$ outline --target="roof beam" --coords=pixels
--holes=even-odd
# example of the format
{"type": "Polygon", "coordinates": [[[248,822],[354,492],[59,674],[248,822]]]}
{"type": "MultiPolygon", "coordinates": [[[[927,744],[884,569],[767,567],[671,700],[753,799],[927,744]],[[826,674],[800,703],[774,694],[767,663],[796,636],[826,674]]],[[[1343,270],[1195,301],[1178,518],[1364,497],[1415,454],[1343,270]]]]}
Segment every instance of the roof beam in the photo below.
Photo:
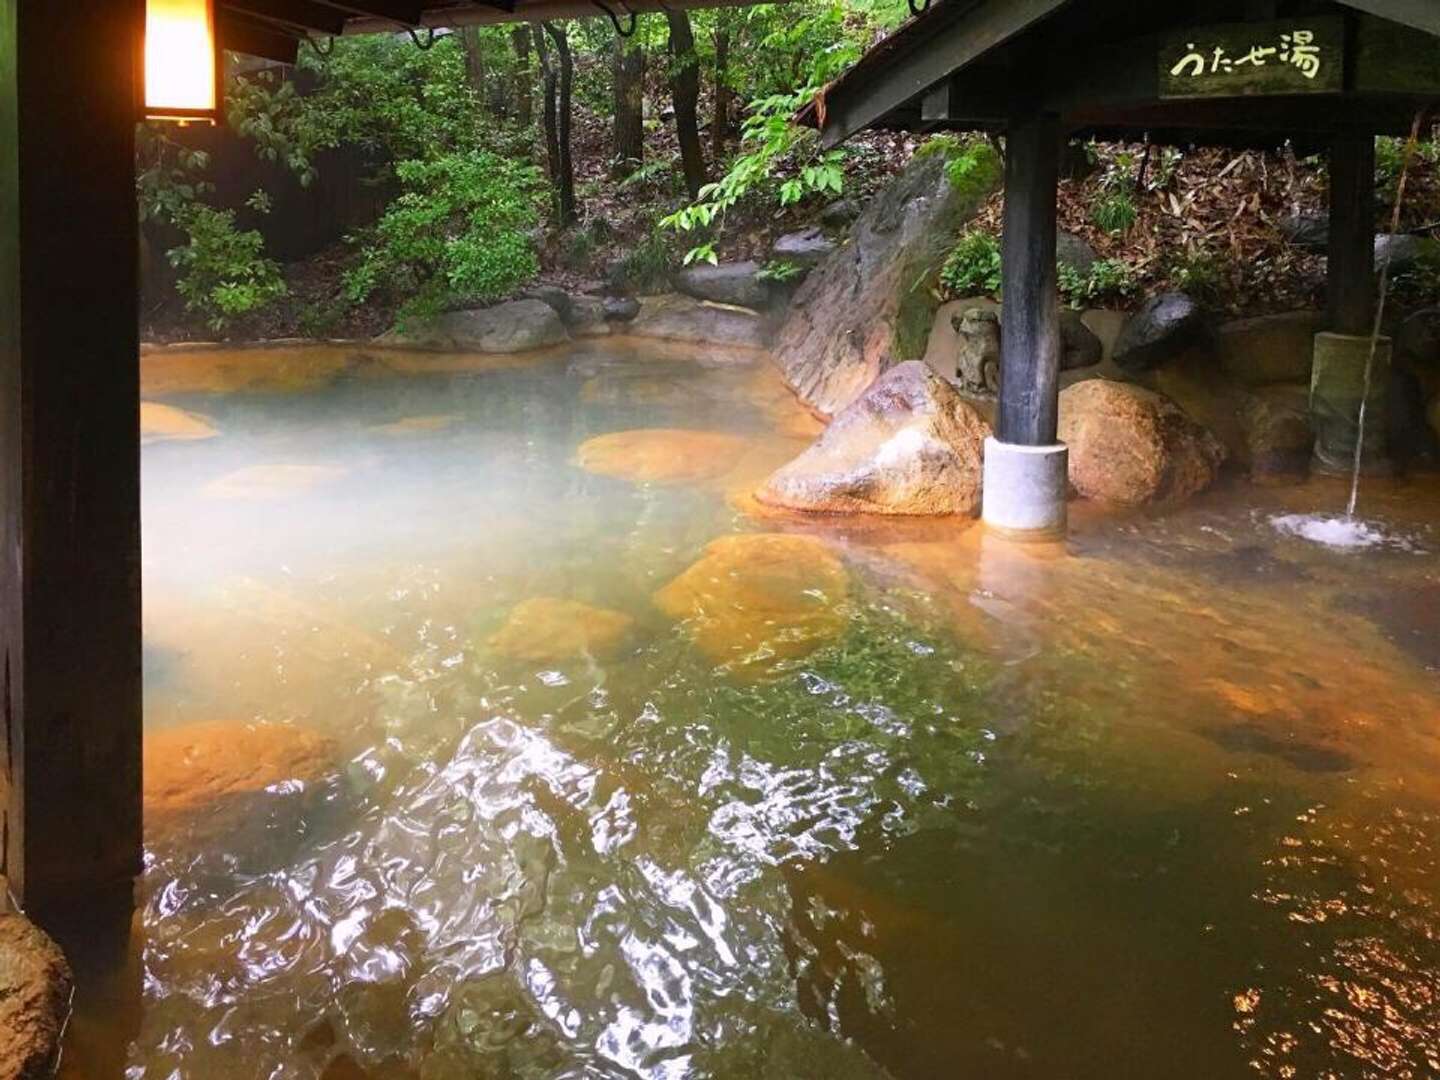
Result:
{"type": "Polygon", "coordinates": [[[908,56],[902,56],[875,71],[869,80],[852,91],[840,87],[826,99],[826,119],[822,134],[823,146],[832,147],[940,81],[1064,7],[1070,0],[982,0],[925,41],[908,56]]]}
{"type": "Polygon", "coordinates": [[[1433,0],[1339,0],[1344,4],[1352,8],[1440,36],[1440,5],[1433,0]]]}
{"type": "Polygon", "coordinates": [[[219,45],[222,49],[292,65],[297,62],[299,42],[297,38],[262,24],[256,23],[229,11],[221,10],[217,18],[217,33],[219,45]]]}
{"type": "Polygon", "coordinates": [[[389,22],[409,27],[420,26],[424,12],[424,5],[416,0],[319,0],[325,5],[342,11],[346,16],[385,20],[389,22]]]}
{"type": "Polygon", "coordinates": [[[282,26],[332,35],[343,33],[347,19],[345,13],[314,0],[221,0],[223,8],[282,26]]]}
{"type": "MultiPolygon", "coordinates": [[[[423,26],[441,28],[521,22],[537,22],[558,19],[602,17],[603,11],[591,0],[519,0],[513,3],[513,11],[508,11],[500,0],[485,0],[479,3],[426,8],[421,21],[423,26]]],[[[624,11],[638,14],[655,13],[667,10],[749,6],[756,0],[628,0],[623,6],[624,11]]],[[[374,19],[359,18],[350,20],[345,33],[364,33],[387,32],[394,29],[393,23],[374,19]]]]}

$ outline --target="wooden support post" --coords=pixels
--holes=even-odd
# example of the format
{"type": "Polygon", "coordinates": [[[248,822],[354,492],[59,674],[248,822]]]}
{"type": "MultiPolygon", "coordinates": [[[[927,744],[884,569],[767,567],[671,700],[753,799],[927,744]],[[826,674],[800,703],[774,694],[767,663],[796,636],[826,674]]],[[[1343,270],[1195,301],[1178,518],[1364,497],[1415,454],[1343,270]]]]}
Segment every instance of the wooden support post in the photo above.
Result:
{"type": "Polygon", "coordinates": [[[1375,296],[1374,252],[1375,230],[1375,149],[1373,136],[1338,137],[1332,144],[1329,160],[1330,201],[1329,215],[1328,300],[1328,329],[1335,333],[1358,336],[1371,334],[1373,327],[1375,296]]]}
{"type": "Polygon", "coordinates": [[[4,875],[22,903],[45,924],[52,910],[128,903],[141,855],[141,679],[137,223],[134,168],[136,82],[144,0],[114,0],[78,7],[53,0],[0,0],[0,676],[3,701],[0,777],[4,875]]]}
{"type": "Polygon", "coordinates": [[[1041,446],[1055,443],[1058,419],[1058,384],[1060,349],[1056,256],[1058,176],[1062,147],[1060,122],[1055,115],[1038,114],[1011,122],[1006,143],[1003,267],[1002,354],[997,433],[1001,442],[1027,446],[1041,446]]]}

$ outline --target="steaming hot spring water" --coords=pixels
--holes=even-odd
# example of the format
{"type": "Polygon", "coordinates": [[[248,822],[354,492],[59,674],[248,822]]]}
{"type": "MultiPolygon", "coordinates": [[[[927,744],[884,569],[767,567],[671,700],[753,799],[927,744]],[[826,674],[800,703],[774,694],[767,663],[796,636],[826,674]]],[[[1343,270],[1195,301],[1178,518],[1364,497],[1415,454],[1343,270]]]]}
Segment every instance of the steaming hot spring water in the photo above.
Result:
{"type": "Polygon", "coordinates": [[[970,523],[813,520],[768,515],[747,494],[816,431],[764,367],[737,356],[674,353],[618,341],[506,361],[326,349],[152,355],[144,364],[151,441],[144,451],[147,851],[133,957],[82,987],[63,1074],[88,1077],[121,1060],[132,1078],[796,1078],[1435,1077],[1440,1061],[1440,486],[1432,480],[1367,485],[1366,510],[1406,542],[1334,549],[1305,515],[1343,500],[1338,488],[1226,486],[1165,514],[1114,513],[1077,503],[1069,552],[995,545],[970,523]]]}

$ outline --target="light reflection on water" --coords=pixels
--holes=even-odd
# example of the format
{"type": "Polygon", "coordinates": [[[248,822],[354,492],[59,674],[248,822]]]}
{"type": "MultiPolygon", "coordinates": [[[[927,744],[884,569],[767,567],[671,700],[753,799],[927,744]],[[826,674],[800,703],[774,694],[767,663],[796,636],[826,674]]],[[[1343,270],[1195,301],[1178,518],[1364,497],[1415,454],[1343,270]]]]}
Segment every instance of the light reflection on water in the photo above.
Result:
{"type": "MultiPolygon", "coordinates": [[[[150,814],[143,936],[143,1012],[126,1055],[131,1077],[804,1077],[1429,1076],[1440,1070],[1439,685],[1427,665],[1440,580],[1433,560],[1407,553],[1335,554],[1274,534],[1267,515],[1315,510],[1329,489],[1219,492],[1172,516],[1107,518],[1081,506],[1070,554],[991,546],[965,525],[751,521],[738,494],[755,470],[803,445],[768,382],[748,367],[709,367],[612,345],[499,369],[368,377],[376,361],[328,357],[324,385],[273,392],[169,393],[164,400],[211,417],[221,436],[146,448],[147,725],[154,735],[264,722],[238,743],[277,768],[249,773],[258,788],[150,814]],[[778,638],[765,663],[723,667],[652,601],[722,535],[798,531],[820,538],[843,560],[850,587],[800,590],[834,615],[816,652],[788,660],[782,603],[764,612],[778,638]],[[693,483],[637,485],[576,469],[575,450],[589,436],[638,427],[740,432],[753,449],[729,476],[697,467],[693,483]],[[578,601],[632,618],[624,646],[539,661],[508,660],[488,644],[514,608],[534,596],[578,601]],[[282,775],[295,729],[322,735],[332,763],[302,783],[282,775]]],[[[1376,493],[1377,505],[1424,543],[1440,509],[1435,483],[1376,493]]],[[[77,1041],[105,1027],[81,1002],[77,1041]]]]}

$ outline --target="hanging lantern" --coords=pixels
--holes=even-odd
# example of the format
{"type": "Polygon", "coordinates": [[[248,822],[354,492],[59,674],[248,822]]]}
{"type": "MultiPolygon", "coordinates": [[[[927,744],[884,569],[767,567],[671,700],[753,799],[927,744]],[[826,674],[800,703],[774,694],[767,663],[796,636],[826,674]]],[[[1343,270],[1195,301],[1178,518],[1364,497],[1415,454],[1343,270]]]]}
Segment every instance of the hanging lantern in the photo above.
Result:
{"type": "Polygon", "coordinates": [[[214,0],[146,0],[144,113],[147,119],[215,123],[219,117],[221,80],[220,54],[216,41],[214,0]]]}

